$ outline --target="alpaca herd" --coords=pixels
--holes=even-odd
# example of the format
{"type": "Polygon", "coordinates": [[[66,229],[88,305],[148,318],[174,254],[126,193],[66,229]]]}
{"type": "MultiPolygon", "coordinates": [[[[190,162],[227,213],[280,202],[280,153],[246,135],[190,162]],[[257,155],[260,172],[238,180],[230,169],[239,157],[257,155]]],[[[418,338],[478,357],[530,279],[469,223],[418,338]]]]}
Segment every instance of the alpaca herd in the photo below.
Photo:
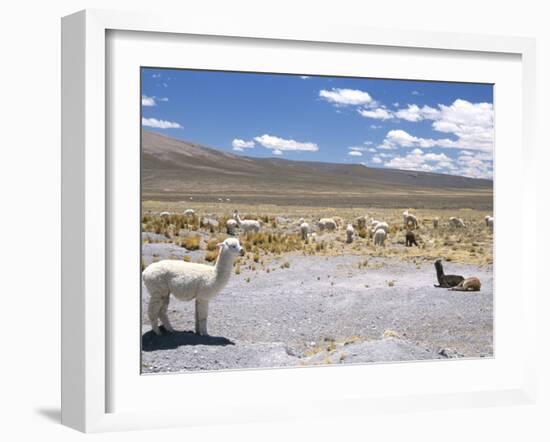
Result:
{"type": "MultiPolygon", "coordinates": [[[[195,300],[195,330],[198,335],[207,335],[207,325],[209,301],[219,294],[229,280],[233,266],[238,256],[244,254],[244,249],[236,237],[230,237],[217,244],[218,252],[214,265],[193,263],[182,260],[164,260],[152,263],[144,269],[142,274],[143,282],[150,295],[148,315],[154,334],[160,335],[159,319],[167,332],[173,332],[168,316],[168,306],[171,296],[183,301],[195,300]]],[[[345,242],[350,245],[360,236],[364,238],[367,231],[375,247],[384,247],[386,241],[390,232],[396,232],[394,224],[392,230],[387,222],[363,215],[345,224],[342,217],[321,218],[313,223],[319,234],[336,232],[340,229],[345,231],[345,242]]],[[[457,291],[479,291],[481,287],[480,278],[444,274],[442,261],[439,259],[434,262],[438,284],[434,286],[457,291]]],[[[239,211],[235,210],[232,217],[225,221],[225,228],[228,235],[236,236],[238,231],[245,233],[257,233],[265,227],[262,221],[241,218],[239,211]]],[[[418,238],[414,231],[421,228],[418,218],[407,210],[402,213],[406,247],[419,247],[418,238]]],[[[289,218],[277,217],[276,222],[298,230],[300,239],[307,244],[310,238],[315,239],[316,231],[301,217],[296,224],[289,218]]],[[[188,209],[183,212],[185,216],[192,217],[200,221],[200,225],[206,227],[218,227],[219,221],[209,214],[199,219],[193,209],[188,209]]],[[[449,217],[449,229],[464,229],[466,225],[462,218],[449,217]]],[[[488,215],[484,218],[485,226],[492,231],[495,217],[488,215]]],[[[439,228],[440,221],[438,217],[432,219],[434,230],[439,228]]],[[[172,216],[166,211],[159,214],[160,218],[166,220],[172,216]]]]}

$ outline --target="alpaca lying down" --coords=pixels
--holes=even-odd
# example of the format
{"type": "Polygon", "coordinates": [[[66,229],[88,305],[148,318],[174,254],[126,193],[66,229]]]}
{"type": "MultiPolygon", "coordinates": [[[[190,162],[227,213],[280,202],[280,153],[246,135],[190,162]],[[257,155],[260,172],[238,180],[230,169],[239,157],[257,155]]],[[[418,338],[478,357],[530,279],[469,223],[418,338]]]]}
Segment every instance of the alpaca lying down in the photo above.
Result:
{"type": "Polygon", "coordinates": [[[195,300],[195,332],[200,335],[207,335],[207,322],[209,301],[217,295],[227,283],[231,274],[233,264],[237,256],[243,254],[244,250],[237,239],[229,238],[218,244],[219,252],[216,262],[213,266],[204,264],[192,263],[179,260],[163,260],[149,265],[142,273],[144,283],[150,295],[148,314],[152,329],[157,335],[161,334],[158,324],[159,318],[168,332],[174,331],[167,316],[167,310],[171,295],[180,300],[185,301],[195,300]]]}

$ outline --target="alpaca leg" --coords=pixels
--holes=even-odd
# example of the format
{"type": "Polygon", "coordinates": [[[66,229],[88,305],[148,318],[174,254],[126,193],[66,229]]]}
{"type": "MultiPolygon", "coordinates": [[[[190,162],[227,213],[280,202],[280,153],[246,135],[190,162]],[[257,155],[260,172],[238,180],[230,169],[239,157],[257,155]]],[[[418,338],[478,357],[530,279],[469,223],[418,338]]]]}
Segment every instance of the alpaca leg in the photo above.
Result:
{"type": "Polygon", "coordinates": [[[159,317],[166,330],[171,334],[174,330],[169,321],[167,313],[167,309],[169,304],[170,299],[168,295],[163,301],[163,303],[159,313],[159,317]]]}
{"type": "Polygon", "coordinates": [[[161,309],[163,305],[162,297],[155,295],[151,295],[148,308],[148,314],[152,329],[154,333],[160,336],[161,332],[158,325],[158,320],[161,309]]]}
{"type": "Polygon", "coordinates": [[[208,335],[207,330],[207,326],[208,308],[209,300],[202,300],[196,299],[195,306],[195,328],[196,334],[204,336],[208,335]]]}

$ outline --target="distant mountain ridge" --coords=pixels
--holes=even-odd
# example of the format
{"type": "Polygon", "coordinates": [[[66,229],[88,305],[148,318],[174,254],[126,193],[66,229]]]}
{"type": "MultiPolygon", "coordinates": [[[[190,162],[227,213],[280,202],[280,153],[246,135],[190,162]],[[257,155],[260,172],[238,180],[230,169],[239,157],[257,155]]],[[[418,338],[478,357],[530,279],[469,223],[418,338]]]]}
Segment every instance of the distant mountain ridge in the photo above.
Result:
{"type": "Polygon", "coordinates": [[[237,155],[195,143],[171,138],[154,132],[142,131],[142,197],[147,199],[176,200],[191,195],[208,197],[220,193],[257,194],[277,194],[295,196],[297,192],[310,195],[339,194],[343,192],[360,195],[377,194],[449,194],[465,192],[492,196],[493,181],[426,172],[366,167],[362,165],[289,160],[281,158],[257,158],[237,155]]]}

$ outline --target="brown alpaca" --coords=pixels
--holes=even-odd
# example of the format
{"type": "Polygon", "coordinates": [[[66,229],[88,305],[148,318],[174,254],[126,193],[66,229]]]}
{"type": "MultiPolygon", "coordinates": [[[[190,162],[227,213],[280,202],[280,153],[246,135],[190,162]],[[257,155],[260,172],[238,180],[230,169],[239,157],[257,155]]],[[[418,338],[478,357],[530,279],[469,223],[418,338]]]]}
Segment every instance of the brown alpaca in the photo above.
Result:
{"type": "Polygon", "coordinates": [[[406,244],[405,242],[406,247],[411,247],[414,245],[418,247],[418,245],[416,241],[415,234],[411,231],[407,231],[406,236],[406,244]]]}
{"type": "Polygon", "coordinates": [[[467,278],[456,286],[451,288],[450,289],[450,290],[457,291],[480,291],[481,285],[481,284],[480,280],[476,277],[471,277],[467,278]]]}

